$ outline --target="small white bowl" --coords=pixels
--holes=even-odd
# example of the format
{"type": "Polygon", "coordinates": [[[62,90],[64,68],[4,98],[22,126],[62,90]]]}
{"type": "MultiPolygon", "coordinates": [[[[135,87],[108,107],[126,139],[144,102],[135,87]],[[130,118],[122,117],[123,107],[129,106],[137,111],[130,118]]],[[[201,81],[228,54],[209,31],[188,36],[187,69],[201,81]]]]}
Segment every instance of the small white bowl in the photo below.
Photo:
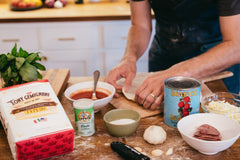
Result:
{"type": "Polygon", "coordinates": [[[212,155],[224,150],[230,147],[239,138],[240,134],[240,124],[236,121],[226,116],[212,113],[197,113],[199,114],[194,114],[187,116],[183,118],[177,123],[177,127],[182,136],[182,137],[185,141],[187,143],[192,147],[202,153],[208,155],[212,155]],[[208,124],[216,128],[220,133],[222,138],[221,141],[209,141],[198,139],[193,137],[193,135],[196,131],[198,127],[202,125],[203,124],[208,124]]]}
{"type": "MultiPolygon", "coordinates": [[[[115,93],[115,88],[110,84],[105,82],[99,81],[98,81],[96,90],[99,91],[103,92],[107,94],[108,94],[108,96],[104,98],[96,100],[94,100],[94,111],[96,112],[103,108],[105,106],[110,102],[113,97],[115,93]]],[[[85,91],[93,90],[93,81],[89,81],[85,82],[82,82],[75,84],[71,86],[65,90],[64,94],[66,97],[68,99],[73,102],[77,100],[75,100],[69,97],[73,93],[75,93],[81,90],[87,90],[85,91]]]]}

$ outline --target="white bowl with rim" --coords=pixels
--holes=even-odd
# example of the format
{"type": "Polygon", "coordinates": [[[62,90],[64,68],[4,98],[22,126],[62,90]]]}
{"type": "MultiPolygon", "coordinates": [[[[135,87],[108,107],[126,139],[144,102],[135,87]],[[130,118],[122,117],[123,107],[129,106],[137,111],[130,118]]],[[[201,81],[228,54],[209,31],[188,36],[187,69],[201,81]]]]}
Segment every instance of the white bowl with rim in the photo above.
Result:
{"type": "Polygon", "coordinates": [[[204,154],[209,155],[217,154],[217,153],[227,149],[228,148],[235,143],[235,141],[239,138],[240,134],[240,124],[236,121],[226,116],[212,113],[200,113],[196,114],[193,114],[185,117],[180,120],[177,124],[177,128],[185,142],[195,149],[204,154]],[[193,136],[199,126],[203,125],[201,124],[208,124],[216,128],[220,133],[222,138],[221,141],[210,141],[198,139],[194,137],[193,136]]]}
{"type": "MultiPolygon", "coordinates": [[[[106,82],[98,81],[96,89],[96,92],[99,92],[97,91],[104,93],[108,95],[107,97],[95,100],[94,101],[94,111],[96,112],[103,108],[104,107],[110,102],[113,97],[115,93],[115,88],[110,84],[106,82]]],[[[67,88],[64,93],[65,97],[71,101],[72,102],[76,101],[78,99],[72,99],[71,96],[72,94],[76,94],[77,92],[92,91],[93,91],[93,81],[87,81],[83,82],[77,83],[67,88]]]]}

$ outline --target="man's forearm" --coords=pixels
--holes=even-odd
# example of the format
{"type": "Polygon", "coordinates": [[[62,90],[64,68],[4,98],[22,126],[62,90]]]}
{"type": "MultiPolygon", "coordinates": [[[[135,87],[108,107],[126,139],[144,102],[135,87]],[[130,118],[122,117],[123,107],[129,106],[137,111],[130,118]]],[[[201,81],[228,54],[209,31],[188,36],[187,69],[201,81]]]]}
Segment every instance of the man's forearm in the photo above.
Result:
{"type": "Polygon", "coordinates": [[[124,53],[123,59],[127,58],[131,58],[131,59],[136,61],[143,55],[147,48],[150,41],[151,34],[151,30],[149,29],[145,29],[139,26],[131,25],[130,30],[129,28],[128,38],[126,46],[125,55],[124,53]]]}
{"type": "Polygon", "coordinates": [[[240,63],[240,47],[236,43],[229,41],[225,41],[227,42],[223,42],[209,50],[203,54],[199,56],[193,58],[179,63],[173,66],[168,70],[172,71],[175,70],[179,73],[174,73],[184,76],[188,76],[192,77],[199,78],[205,77],[219,72],[232,66],[232,65],[240,63]]]}

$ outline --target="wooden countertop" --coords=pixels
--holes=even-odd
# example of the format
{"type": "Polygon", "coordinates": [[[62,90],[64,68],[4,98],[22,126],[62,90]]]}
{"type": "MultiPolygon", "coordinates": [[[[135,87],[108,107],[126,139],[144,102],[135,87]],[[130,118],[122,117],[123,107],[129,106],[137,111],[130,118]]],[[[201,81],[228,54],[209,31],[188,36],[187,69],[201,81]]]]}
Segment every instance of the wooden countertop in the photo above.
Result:
{"type": "Polygon", "coordinates": [[[91,3],[87,1],[89,0],[84,0],[84,4],[75,4],[73,0],[69,0],[66,6],[60,9],[54,8],[48,8],[44,7],[36,10],[26,11],[11,11],[9,5],[4,3],[0,5],[0,23],[9,22],[30,22],[63,21],[72,21],[107,20],[115,20],[130,19],[130,10],[129,3],[126,2],[126,0],[118,0],[114,1],[106,0],[102,0],[97,3],[91,3]]]}
{"type": "MultiPolygon", "coordinates": [[[[119,138],[110,136],[107,132],[103,119],[103,115],[108,111],[115,108],[109,104],[99,112],[95,114],[95,123],[96,131],[94,135],[87,137],[83,137],[75,135],[75,147],[73,152],[68,154],[50,158],[52,160],[80,159],[83,160],[121,160],[122,158],[110,148],[110,143],[113,141],[119,141],[127,144],[134,147],[138,147],[142,148],[147,155],[153,159],[179,159],[183,160],[187,159],[189,160],[193,159],[210,160],[231,159],[232,160],[236,159],[240,159],[240,155],[239,151],[240,145],[240,139],[237,140],[234,145],[230,147],[230,148],[215,155],[208,156],[204,155],[193,149],[183,141],[179,133],[176,128],[171,128],[164,124],[163,119],[163,115],[159,115],[142,119],[141,119],[139,128],[135,134],[129,137],[125,137],[119,138]],[[142,137],[145,129],[151,125],[160,125],[166,130],[167,134],[167,139],[164,144],[158,145],[151,145],[144,141],[143,137],[142,137]],[[151,156],[151,151],[155,149],[160,149],[166,152],[169,148],[173,148],[173,154],[168,156],[164,154],[159,157],[155,157],[151,156]]],[[[0,146],[1,160],[7,160],[12,159],[11,152],[8,143],[7,138],[1,125],[0,126],[0,146]]],[[[68,116],[74,127],[75,127],[74,114],[73,108],[70,102],[63,96],[61,98],[61,102],[68,116]]],[[[227,90],[222,80],[218,80],[216,81],[208,82],[207,85],[213,92],[222,91],[227,91],[227,90]]],[[[83,77],[80,78],[76,77],[75,78],[71,77],[68,83],[69,86],[77,82],[89,80],[89,78],[83,77]]]]}

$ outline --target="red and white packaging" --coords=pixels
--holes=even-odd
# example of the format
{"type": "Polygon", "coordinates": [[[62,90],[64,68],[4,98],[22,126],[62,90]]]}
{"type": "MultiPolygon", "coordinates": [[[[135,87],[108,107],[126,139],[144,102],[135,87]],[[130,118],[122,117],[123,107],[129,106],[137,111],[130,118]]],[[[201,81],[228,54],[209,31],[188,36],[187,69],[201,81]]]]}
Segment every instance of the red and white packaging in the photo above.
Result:
{"type": "Polygon", "coordinates": [[[5,130],[13,157],[18,160],[33,159],[42,159],[71,152],[73,151],[74,143],[74,130],[59,100],[53,90],[48,80],[40,80],[10,87],[0,89],[0,118],[5,130]]]}

